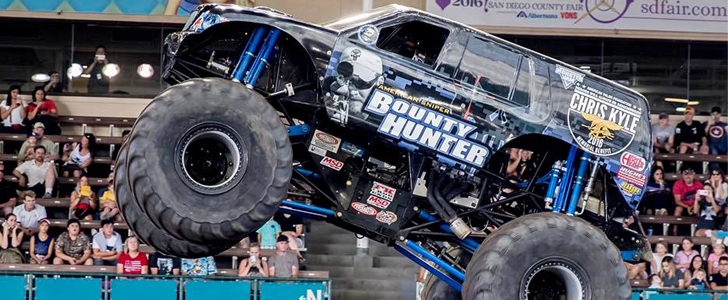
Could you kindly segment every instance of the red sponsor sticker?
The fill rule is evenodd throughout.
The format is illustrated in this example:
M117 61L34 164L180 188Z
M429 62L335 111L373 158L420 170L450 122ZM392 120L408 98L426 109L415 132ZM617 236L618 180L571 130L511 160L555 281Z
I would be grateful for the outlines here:
M377 210L366 204L359 202L352 202L351 207L358 212L362 214L373 216L377 214Z
M647 165L646 160L638 155L625 151L621 156L620 161L622 165L637 171L644 171Z
M391 203L391 202L380 198L376 196L370 195L367 200L367 204L374 206L381 209L386 209Z
M321 164L337 171L341 170L342 166L343 168L344 163L335 159L325 156L320 162Z
M396 189L380 183L376 182L375 181L370 191L370 194L388 201L392 201L393 200L395 196L397 191Z
M338 139L335 137L327 133L321 132L317 132L316 135L317 138L326 144L335 145L338 143Z
M392 212L388 211L380 211L376 216L376 220L382 223L384 223L390 225L395 222L397 221L397 215Z
M617 174L617 178L628 182L641 187L645 186L647 179L646 175L640 172L633 169L622 166L619 170Z

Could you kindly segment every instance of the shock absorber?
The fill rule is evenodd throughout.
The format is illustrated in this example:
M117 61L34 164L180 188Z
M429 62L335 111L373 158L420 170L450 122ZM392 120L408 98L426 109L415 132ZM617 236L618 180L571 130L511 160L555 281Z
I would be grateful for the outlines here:
M597 157L590 160L592 164L592 167L589 179L585 188L583 199L583 203L580 212L576 213L577 217L578 216L584 213L589 197L590 194L593 188L595 181L596 174L598 170L599 166Z
M556 190L559 180L561 173L562 161L554 161L552 168L552 173L547 192L545 199L545 209L551 209L553 204Z

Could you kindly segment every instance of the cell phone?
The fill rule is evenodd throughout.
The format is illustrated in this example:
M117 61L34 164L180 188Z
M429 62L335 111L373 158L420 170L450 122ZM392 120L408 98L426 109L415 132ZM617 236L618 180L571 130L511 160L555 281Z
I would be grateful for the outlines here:
M256 262L256 256L250 256L250 261L254 263Z
M708 195L708 191L706 190L701 190L703 189L697 191L697 193L698 196L706 196Z
M81 196L83 196L90 197L91 193L91 187L89 186L82 186L81 189Z
M105 59L105 55L95 55L96 60L103 60Z

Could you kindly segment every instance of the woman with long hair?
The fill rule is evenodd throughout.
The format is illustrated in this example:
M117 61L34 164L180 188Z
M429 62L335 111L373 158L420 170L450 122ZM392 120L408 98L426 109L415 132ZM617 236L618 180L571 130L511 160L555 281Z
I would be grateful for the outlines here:
M662 260L666 257L673 257L673 255L668 252L668 246L663 240L655 244L652 264L652 274L659 274L662 269L662 263L661 265Z
M117 274L131 274L135 275L148 274L148 262L146 254L140 251L139 246L139 241L136 236L129 236L124 243L124 251L119 256L117 264Z
M68 177L71 171L74 178L78 178L88 173L87 169L93 161L93 152L95 149L96 139L94 135L89 133L87 133L82 136L80 143L76 143L72 146L73 150L70 150L71 147L65 146L63 159L65 162L62 168L64 177Z
M256 243L252 243L249 247L249 257L242 260L240 264L239 269L238 276L245 277L243 276L260 277L268 277L268 265L266 260L261 256L260 251L260 246Z
M23 241L24 234L15 214L12 213L7 215L6 220L2 222L2 234L0 237L0 263L24 263L24 258L19 249Z
M668 288L672 288L683 289L685 286L685 280L683 272L677 269L673 261L673 258L668 256L663 259L661 263L663 268L659 274L663 282L663 287Z
M34 89L32 96L32 102L28 104L27 122L26 123L29 127L38 122L44 123L45 134L50 135L56 135L60 134L60 128L58 124L58 113L57 108L53 100L46 98L46 92L42 86L39 86Z
M664 179L664 170L660 167L655 167L652 171L652 175L647 185L646 192L642 202L640 204L641 209L645 214L666 215L668 214L667 208L669 207L670 203L674 202L670 187L666 183Z
M26 116L26 108L20 96L20 86L16 85L12 85L9 89L5 100L0 105L0 117L2 117L3 123L3 127L2 132L7 133L21 133L25 131L23 127L23 122Z
M705 183L709 183L713 187L714 191L714 199L719 203L725 204L728 199L728 182L726 182L725 177L721 169L715 169L710 172L709 178Z
M690 263L690 267L688 269L685 273L685 276L686 282L691 280L693 276L696 271L701 269L705 269L706 265L705 261L702 257L701 255L698 255L693 257Z
M88 179L86 176L82 176L79 180L74 191L71 193L70 202L70 208L74 217L80 220L93 220L93 217L98 208L98 203L96 198L96 194L92 191L91 187L88 183Z

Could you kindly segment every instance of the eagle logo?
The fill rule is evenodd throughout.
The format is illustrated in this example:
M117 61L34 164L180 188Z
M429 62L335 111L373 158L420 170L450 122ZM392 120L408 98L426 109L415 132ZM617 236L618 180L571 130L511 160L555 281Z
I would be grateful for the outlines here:
M591 122L590 126L582 125L590 130L589 135L590 138L598 139L602 139L607 138L611 140L615 137L612 131L618 131L623 129L624 127L611 121L603 119L595 115L583 112L580 113L586 120Z

